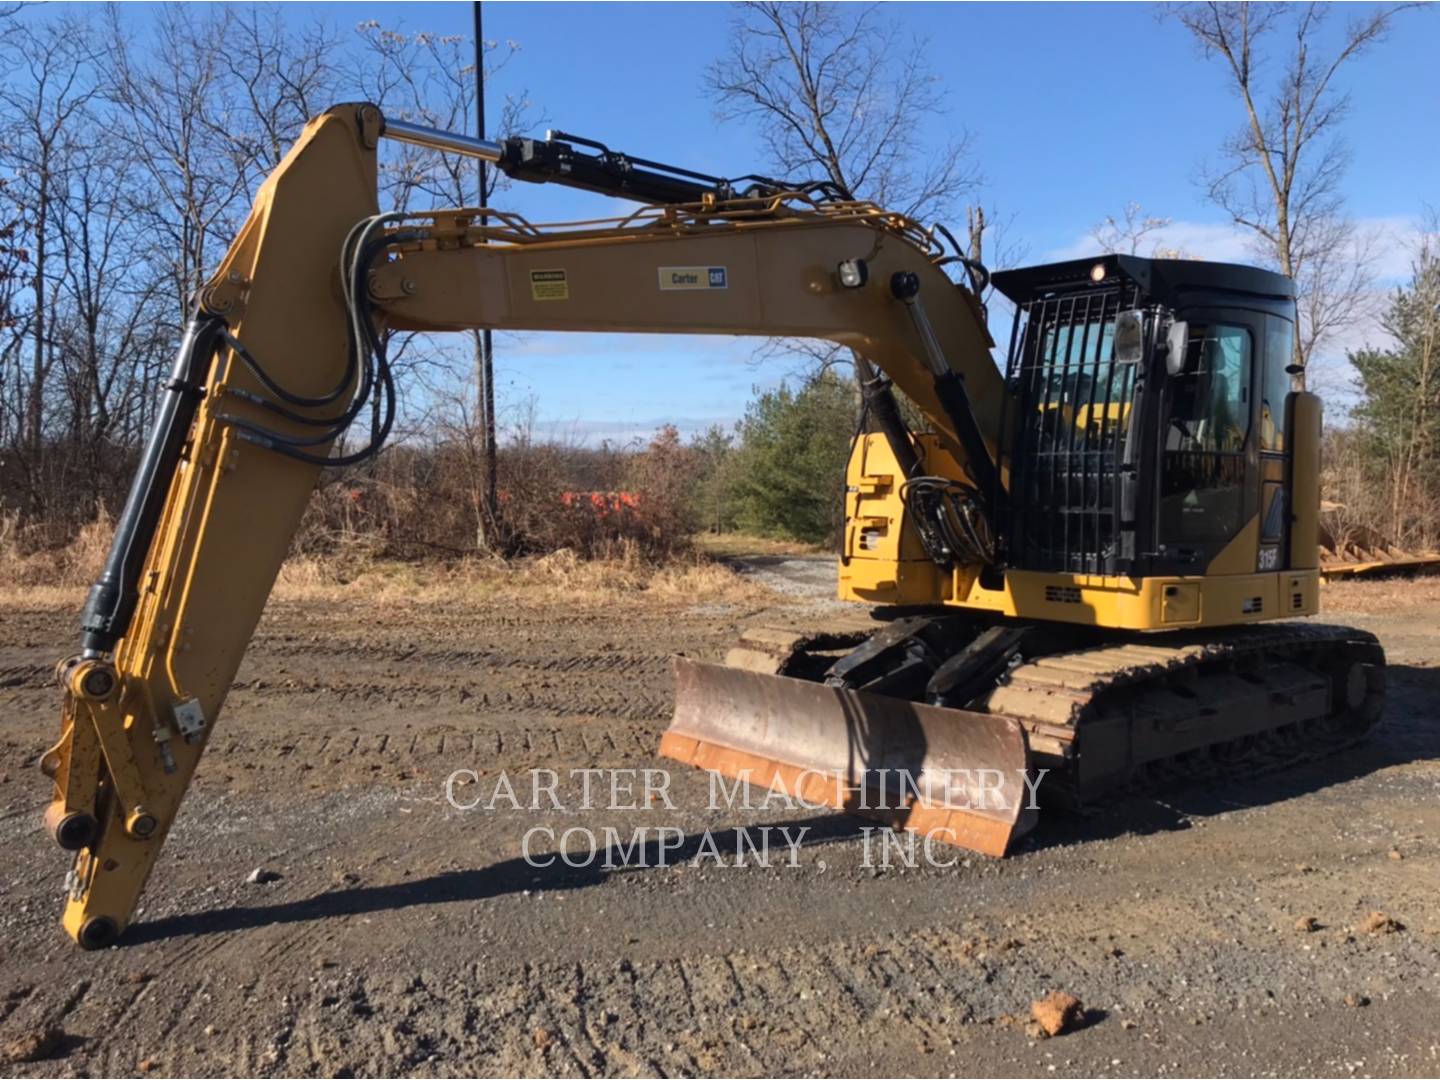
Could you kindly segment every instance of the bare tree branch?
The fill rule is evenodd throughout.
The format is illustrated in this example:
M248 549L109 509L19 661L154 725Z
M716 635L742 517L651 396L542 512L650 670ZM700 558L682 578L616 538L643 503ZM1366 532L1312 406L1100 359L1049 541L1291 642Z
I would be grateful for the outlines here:
M1125 204L1119 217L1108 215L1101 221L1092 226L1091 235L1103 253L1139 254L1146 245L1147 238L1171 225L1173 219L1145 214L1140 203L1132 201Z
M924 63L924 41L904 41L896 24L883 20L877 6L845 6L823 3L783 3L769 1L741 4L727 54L709 67L705 82L717 101L717 116L723 121L741 119L755 121L774 170L791 180L813 179L815 172L848 193L923 219L952 216L957 202L977 187L980 177L971 157L971 139L963 133L926 154L922 128L927 118L944 115L940 81Z
M967 132L951 138L936 149L925 151L925 122L945 113L940 81L924 63L924 41L904 40L897 24L883 18L879 6L762 0L739 5L726 54L707 69L706 84L716 102L716 115L721 122L740 120L755 123L769 159L768 169L797 184L821 178L853 198L866 199L924 221L955 218L961 201L975 191L980 181ZM792 355L802 373L809 377L850 362L849 350L828 343L785 340L767 342L754 353L757 362ZM979 233L971 233L972 249L985 232L982 214Z
M1257 256L1297 282L1301 325L1295 337L1295 362L1306 365L1339 328L1355 320L1370 290L1369 260L1344 209L1340 183L1350 158L1338 131L1350 101L1336 80L1343 66L1385 38L1399 12L1418 4L1404 3L1375 6L1347 24L1336 46L1327 53L1322 43L1322 28L1331 11L1327 4L1200 2L1176 4L1168 10L1193 36L1205 56L1218 62L1243 110L1243 125L1222 144L1219 161L1202 176L1209 196L1238 225L1253 234ZM1278 78L1266 79L1266 68L1274 58L1283 58Z

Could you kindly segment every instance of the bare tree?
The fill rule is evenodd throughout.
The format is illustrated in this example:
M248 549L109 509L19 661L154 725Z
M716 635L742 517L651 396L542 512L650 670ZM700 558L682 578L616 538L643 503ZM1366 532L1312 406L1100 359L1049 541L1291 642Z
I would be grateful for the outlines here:
M108 33L113 43L105 58L107 91L120 119L116 136L126 141L145 176L147 199L132 208L136 216L146 221L158 261L167 265L173 304L171 318L176 329L187 314L193 294L245 212L253 162L235 150L233 138L211 114L226 74L224 53L212 43L225 40L234 17L231 8L204 10L176 7L160 8L149 37L138 40L118 5L108 9ZM167 64L150 62L155 55L172 58Z
M473 131L476 125L476 69L473 40L467 36L398 32L371 20L357 26L363 46L355 80L366 98L379 104L388 114L446 130ZM471 158L405 145L386 147L381 162L381 183L387 202L402 209L488 205L493 192L509 187L510 179L494 168L480 169ZM484 331L469 331L472 365L463 364L458 351L433 338L410 336L400 343L417 367L428 368L422 379L438 374L452 382L463 381L467 367L473 372L474 416L462 404L459 422L447 426L467 442L462 458L479 470L469 475L475 492L487 484L490 456L480 451L488 444L493 450L495 433L486 431L487 419L493 410L493 387L485 384ZM539 122L524 91L503 96L497 130L503 137ZM520 49L515 41L484 40L480 76L488 88ZM499 526L486 499L472 499L477 547L492 548ZM465 396L448 387L438 391L426 388L429 399L463 401Z
M140 443L155 401L154 381L168 360L173 341L166 328L168 307L164 276L155 273L142 230L129 210L136 195L128 186L135 166L124 146L90 139L72 152L66 186L57 195L55 213L59 269L55 292L57 319L52 320L58 353L59 383L65 414L63 447L52 447L51 454L73 479L65 487L72 517L86 521L102 508L107 491L120 482L128 468L127 454L112 451Z
M118 113L118 135L128 143L146 180L149 198L132 209L150 224L158 258L168 262L177 323L187 313L192 295L247 213L255 186L277 163L309 117L337 98L337 79L329 59L337 43L333 33L320 23L298 29L269 8L167 6L158 10L148 36L137 41L126 16L113 4L108 11L109 47L103 59L107 95Z
M1118 218L1110 214L1091 228L1091 236L1103 253L1115 253L1137 255L1146 245L1147 239L1171 225L1173 219L1146 214L1139 202L1132 201L1125 204Z
M23 386L24 372L19 356L29 338L29 321L31 313L24 298L30 253L27 247L22 208L17 199L12 181L0 177L0 452L12 445L23 428L24 408L14 409L14 403L24 399L14 388ZM8 156L0 146L0 157Z
M918 218L949 215L957 201L975 188L980 178L970 158L970 138L963 133L926 154L922 130L925 120L944 113L939 81L924 62L924 41L903 41L898 25L880 18L878 5L850 6L811 2L783 3L767 0L743 4L734 24L729 54L709 67L705 82L717 101L721 120L744 119L756 121L773 167L789 180L826 179L854 197L868 199Z
M234 157L248 166L250 185L257 185L276 167L306 123L336 101L340 75L334 60L340 49L340 37L329 24L319 21L304 23L282 17L277 6L255 5L235 6L226 24L223 57L227 77L220 82L221 94L215 108L203 114L206 122L216 126L215 136L232 144Z
M1349 96L1339 87L1338 76L1348 63L1384 38L1399 11L1414 4L1391 4L1370 8L1347 24L1333 49L1326 48L1320 31L1330 11L1325 4L1206 2L1178 4L1171 11L1195 38L1206 57L1218 59L1244 111L1243 126L1222 146L1219 167L1204 173L1209 195L1236 223L1254 236L1257 254L1298 283L1301 319L1295 339L1295 361L1306 365L1329 336L1360 317L1370 284L1365 248L1344 209L1340 184L1349 156L1338 130L1347 110ZM1279 71L1267 78L1265 69L1273 53L1284 55Z
M391 31L372 19L357 28L363 45L353 78L367 100L374 101L390 115L452 131L474 131L476 92L472 41L468 36ZM473 159L402 144L387 147L382 179L388 202L403 209L418 198L426 207L474 205L479 195L479 172ZM503 97L497 129L503 137L544 121L536 115L524 90ZM484 80L489 87L519 51L517 42L488 40L483 43ZM489 168L486 196L509 186L509 177Z
M21 227L27 239L25 286L29 295L28 366L21 367L18 349L13 351L15 363L8 401L0 404L11 410L17 436L9 447L33 511L40 510L45 490L38 477L44 436L47 384L57 359L52 288L58 275L52 255L56 246L55 203L65 184L72 149L76 146L76 126L96 91L89 77L86 30L83 21L68 17L46 24L33 33L13 36L6 51L13 76L0 85L0 104L8 121L0 137L4 147L4 166L12 174Z
M825 180L850 197L870 200L924 221L953 216L958 202L977 188L980 176L971 159L968 133L949 139L935 151L924 152L923 123L945 112L939 81L924 62L924 41L904 41L897 23L883 19L878 6L761 0L739 4L727 53L706 70L706 87L715 98L720 121L747 120L756 123L769 158L767 168L792 181ZM798 354L806 376L849 362L849 350L825 342L787 339L766 342L755 352L758 359ZM970 221L971 248L984 241L984 217Z

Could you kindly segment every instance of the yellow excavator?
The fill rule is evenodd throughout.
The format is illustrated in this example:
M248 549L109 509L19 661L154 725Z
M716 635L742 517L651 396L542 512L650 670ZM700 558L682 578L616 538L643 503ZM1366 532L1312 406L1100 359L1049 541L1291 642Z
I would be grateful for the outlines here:
M260 190L250 217L197 300L105 565L82 613L82 650L57 669L66 692L60 741L40 759L55 788L45 825L74 859L62 924L83 948L108 946L126 927L210 735L321 468L362 462L382 446L396 414L389 334L472 329L661 332L826 339L852 350L866 414L848 466L838 592L874 613L867 627L752 627L720 665L677 659L676 712L659 750L666 756L998 856L1031 824L1035 802L1084 803L1122 786L1195 774L1223 776L1345 744L1380 716L1385 657L1373 636L1357 630L1281 620L1317 613L1320 401L1292 387L1293 288L1287 279L1257 268L1115 255L994 274L993 284L1016 308L1005 364L995 363L982 299L991 279L948 235L825 184L717 178L626 155L576 135L488 142L387 118L372 104L343 104L315 119ZM376 150L386 138L482 159L520 180L561 184L635 200L639 208L623 218L540 227L494 208L380 213Z

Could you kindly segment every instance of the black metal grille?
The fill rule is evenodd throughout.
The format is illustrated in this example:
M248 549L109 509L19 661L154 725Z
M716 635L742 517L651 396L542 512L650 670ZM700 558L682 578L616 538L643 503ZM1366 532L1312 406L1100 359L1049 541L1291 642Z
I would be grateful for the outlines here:
M1136 364L1114 362L1113 341L1117 313L1137 305L1137 289L1131 284L1033 300L1017 305L1007 368L1007 383L1014 395L1015 411L1001 437L1002 462L1010 469L1011 528L1006 544L1006 562L1017 569L1096 574L1128 573L1133 563L1133 524L1125 520L1124 476L1130 464L1127 448L1135 412Z

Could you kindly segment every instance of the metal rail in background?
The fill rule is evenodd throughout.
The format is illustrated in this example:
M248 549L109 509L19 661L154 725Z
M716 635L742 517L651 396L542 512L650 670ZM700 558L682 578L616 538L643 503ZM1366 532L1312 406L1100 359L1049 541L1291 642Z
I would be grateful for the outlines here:
M456 153L477 158L490 163L499 163L504 153L500 143L443 130L430 128L385 117L381 136L397 141L432 149Z

